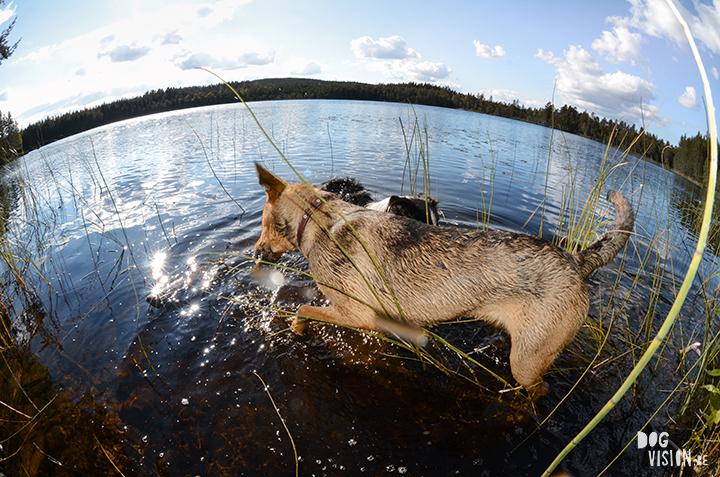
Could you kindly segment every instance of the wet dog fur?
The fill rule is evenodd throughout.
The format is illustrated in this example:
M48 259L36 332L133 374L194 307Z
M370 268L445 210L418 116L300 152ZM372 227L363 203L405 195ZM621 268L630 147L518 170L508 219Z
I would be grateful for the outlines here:
M438 200L421 193L416 196L398 196L394 195L380 201L374 201L368 191L354 178L343 177L332 179L323 183L318 187L322 190L332 192L340 199L359 206L407 217L434 225L438 225Z
M545 240L533 236L501 231L469 231L456 228L431 226L418 221L353 205L306 183L288 184L256 163L259 181L268 195L263 211L261 236L255 247L256 258L274 263L284 252L298 248L308 260L309 270L323 293L331 300L328 307L301 305L292 326L298 334L306 327L306 318L371 330L394 331L398 328L429 326L462 316L481 318L507 331L511 339L510 365L513 376L522 386L528 389L543 383L543 374L584 323L590 307L585 281L592 271L608 263L625 246L635 219L629 201L619 192L608 196L616 207L616 219L607 232L585 250L571 255ZM304 214L310 216L299 241L297 230ZM313 212L309 207L319 195L323 200ZM361 243L348 224L353 227L365 245Z

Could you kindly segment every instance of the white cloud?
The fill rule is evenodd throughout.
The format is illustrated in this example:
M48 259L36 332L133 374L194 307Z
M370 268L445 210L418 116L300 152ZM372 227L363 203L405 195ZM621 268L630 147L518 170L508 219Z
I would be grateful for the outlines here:
M5 22L9 20L15 13L15 8L13 5L14 2L10 2L10 3L0 10L0 25Z
M208 17L212 14L214 10L210 7L204 6L206 7L201 7L196 10L196 13L199 18L203 19Z
M716 80L720 79L720 75L717 68L716 67L712 67L711 69L711 73L712 73Z
M476 50L476 55L485 58L504 58L506 53L502 47L498 45L494 49L487 45L481 43L477 40L473 40Z
M274 48L270 47L266 51L260 52L255 51L244 53L238 57L238 62L245 66L262 66L270 64L275 61L276 52Z
M251 0L222 0L210 6L197 7L193 5L187 7L194 9L195 16L201 20L200 25L208 28L219 25L219 24L231 19L239 7L249 2Z
M179 44L183 39L178 33L178 28L173 30L169 31L162 37L161 45L175 45Z
M109 51L98 53L98 59L108 56L112 62L116 63L123 62L129 62L136 61L150 54L151 48L147 47L137 47L134 42L132 45L120 45Z
M365 36L351 41L352 50L357 58L368 59L419 59L422 57L411 48L407 48L405 40L399 36L394 36L387 38L381 38L376 42L369 36Z
M447 78L450 74L452 70L443 63L423 62L416 62L408 60L393 60L395 61L375 62L368 65L368 70L381 72L388 78L399 81L433 82Z
M356 57L365 60L385 60L367 62L367 68L372 71L382 72L384 76L394 80L402 81L435 82L446 78L451 74L451 69L441 62L418 61L422 56L411 48L407 47L405 40L399 36L393 36L389 38L382 38L378 41L374 41L371 37L367 36L351 41L351 46Z
M626 27L614 27L612 32L607 31L603 31L602 37L593 41L592 48L612 63L619 63L626 62L632 65L638 63L642 63L641 54L641 45L643 41L642 34L635 32L630 32Z
M646 115L652 108L647 103L655 97L655 85L645 79L619 71L612 73L606 72L594 57L580 46L570 46L569 50L564 51L564 58L555 57L552 52L544 53L541 48L536 56L556 68L557 76L557 94L563 102L609 118L623 118L638 122L642 121L643 110ZM659 126L665 120L657 115L655 120Z
M450 82L437 81L437 82L433 83L438 86L448 88L456 92L461 93L464 91L462 85Z
M616 27L625 28L633 28L651 36L660 38L665 37L670 39L679 46L684 46L686 43L685 36L681 26L665 0L628 0L632 5L630 11L632 17L608 17L608 21L615 24ZM680 6L678 6L684 16L688 13L686 10Z
M678 100L679 104L689 109L694 109L698 107L697 96L696 89L695 91L694 87L688 86L683 94L679 96Z
M179 58L176 64L181 70L187 70L201 67L216 70L232 70L246 68L249 66L262 66L274 63L276 54L274 48L270 48L266 51L261 53L255 52L248 52L234 58L217 58L207 53L195 53L185 57L181 62Z
M506 89L494 89L490 90L481 90L477 93L484 95L484 97L488 99L492 98L493 101L507 102L511 102L518 99L519 94L518 92Z
M426 61L419 63L409 63L405 69L406 73L412 76L415 80L423 82L435 81L446 78L450 75L451 71L444 63L434 63Z
M221 69L226 70L238 68L236 61L224 58L219 59L214 57L207 53L195 53L191 54L181 61L179 61L175 64L182 70L188 70L198 68Z
M716 1L711 5L698 2L694 2L696 8L700 17L692 18L690 23L692 31L696 39L702 42L712 51L717 54L720 54L720 2Z
M630 11L631 17L608 17L608 21L614 24L616 28L632 28L650 36L669 39L679 47L684 49L688 46L685 34L679 22L665 0L628 0L632 5ZM716 54L720 54L720 2L715 0L710 4L694 0L693 4L699 16L692 14L678 2L673 2L689 26L696 41L703 43L707 48Z
M314 61L311 61L302 66L301 68L292 72L293 75L302 76L308 76L320 74L322 73L322 66L318 63Z
M13 57L10 66L22 69L30 80L15 88L6 108L20 113L16 116L23 126L46 117L126 97L139 95L150 89L164 88L170 85L200 84L217 80L206 73L184 72L183 67L204 66L227 71L248 68L248 74L262 76L253 69L266 68L275 61L277 53L273 46L261 43L245 34L238 34L227 29L222 23L233 17L245 0L223 0L212 3L202 16L197 12L207 4L178 4L151 11L143 11L74 38L33 50L19 58ZM44 86L48 71L60 72L54 75L51 89ZM227 80L234 80L233 75L227 74Z

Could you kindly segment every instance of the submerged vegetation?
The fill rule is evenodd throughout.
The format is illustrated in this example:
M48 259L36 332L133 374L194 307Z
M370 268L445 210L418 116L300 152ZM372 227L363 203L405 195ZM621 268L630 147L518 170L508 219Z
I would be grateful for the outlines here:
M634 125L597 117L593 112L579 111L575 107L566 105L558 108L549 102L542 108L529 108L516 101L505 103L483 95L460 93L449 88L428 84L407 83L401 84L367 84L354 82L327 81L308 79L281 78L229 83L247 101L318 99L366 100L407 103L460 109L524 121L583 136L607 144L613 138L613 145L632 144L630 152L678 172L699 183L704 183L707 174L708 140L700 134L694 137L682 137L676 147L649 133L644 133ZM22 145L27 152L60 139L103 125L144 115L196 107L237 102L237 97L223 83L218 85L162 89L151 91L139 97L126 99L49 118L28 126L22 132Z

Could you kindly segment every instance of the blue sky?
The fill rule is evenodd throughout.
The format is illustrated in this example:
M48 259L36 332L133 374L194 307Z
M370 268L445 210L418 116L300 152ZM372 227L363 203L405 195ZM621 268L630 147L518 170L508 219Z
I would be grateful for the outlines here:
M142 0L84 0L69 2L37 0L6 2L0 13L0 30L17 18L10 41L22 40L13 56L0 65L0 110L11 114L23 126L53 115L138 95L153 89L216 83L215 77L194 67L207 67L228 80L248 80L273 77L300 77L380 83L415 81L445 85L462 92L540 107L554 98L556 105L570 104L603 117L639 124L655 115L650 131L674 144L683 135L707 130L701 79L681 29L664 0L550 1L378 1L349 2L332 0L289 1L271 0L164 1ZM718 104L720 99L720 0L684 0L677 4L694 34Z

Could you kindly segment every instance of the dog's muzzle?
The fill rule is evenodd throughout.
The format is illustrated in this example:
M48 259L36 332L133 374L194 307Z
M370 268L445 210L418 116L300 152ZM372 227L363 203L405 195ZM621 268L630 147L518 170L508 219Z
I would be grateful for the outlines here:
M274 263L274 260L270 260L270 253L261 247L256 247L254 250L253 256L254 260Z
M258 244L255 248L253 254L253 258L258 261L263 262L276 263L283 254L276 254L262 246L263 245Z

